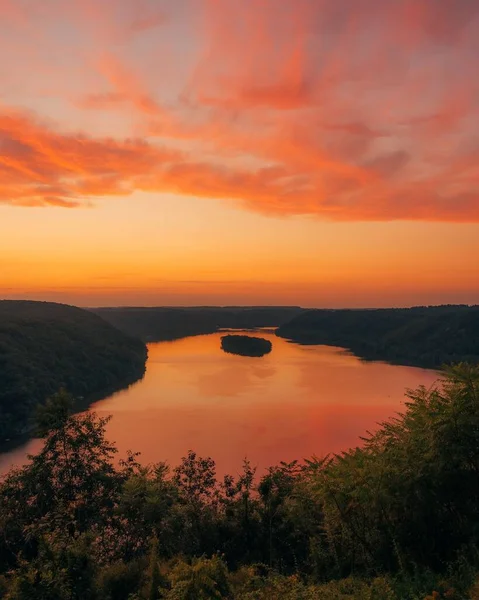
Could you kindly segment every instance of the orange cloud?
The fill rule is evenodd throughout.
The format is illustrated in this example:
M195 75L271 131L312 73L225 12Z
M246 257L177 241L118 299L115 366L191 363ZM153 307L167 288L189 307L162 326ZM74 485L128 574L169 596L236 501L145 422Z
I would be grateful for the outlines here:
M0 108L0 202L26 206L39 205L79 206L91 204L97 196L130 194L135 191L169 192L241 202L248 209L268 214L309 214L333 220L392 220L397 219L468 222L479 222L479 146L473 135L479 126L479 86L474 67L479 45L479 4L474 0L432 2L428 0L364 0L359 8L355 0L336 3L325 0L265 0L252 5L234 0L191 0L181 7L169 3L144 1L134 6L127 0L102 5L76 0L62 13L69 28L81 17L80 34L96 30L94 56L86 59L76 47L74 68L88 72L91 86L73 102L86 115L101 111L132 118L136 128L131 139L119 139L112 126L111 138L96 137L93 130L83 134L71 133L74 126L59 115L55 128L22 109ZM48 33L57 16L46 9L38 30ZM99 38L96 20L110 23L110 34ZM3 1L7 17L16 26L10 4ZM30 107L41 115L42 102L32 101ZM59 52L66 41L57 31Z
M135 190L135 178L156 171L164 162L178 159L178 153L152 146L141 140L96 139L80 134L62 134L37 121L30 115L16 111L3 109L0 113L0 198L3 203L26 206L56 205L61 206L77 206L88 202L92 196L128 194Z
M235 199L243 202L251 209L273 214L314 214L337 220L376 220L409 218L429 220L479 221L479 204L476 196L463 189L443 196L434 191L435 184L441 184L441 177L412 184L407 182L392 190L386 179L400 171L409 160L409 156L402 152L390 153L376 158L364 166L365 179L361 182L361 171L345 165L342 172L341 165L314 158L308 162L297 158L287 145L273 153L273 146L267 146L275 157L284 159L284 164L252 169L228 168L217 162L199 162L180 152L159 147L141 140L96 139L82 135L62 134L41 124L25 114L11 112L0 115L0 133L2 152L0 159L0 197L3 202L25 206L55 205L72 207L90 203L94 197L109 195L127 195L136 190L155 192L169 192L213 198ZM310 167L299 174L286 161L289 156L292 163ZM313 171L315 161L324 171L318 174Z

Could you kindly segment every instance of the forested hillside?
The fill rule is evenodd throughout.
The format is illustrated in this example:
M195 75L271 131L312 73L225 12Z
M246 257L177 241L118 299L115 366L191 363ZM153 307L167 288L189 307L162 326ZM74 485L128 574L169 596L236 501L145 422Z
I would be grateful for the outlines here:
M304 344L319 344L334 345L347 348L364 358L374 360L385 360L395 363L428 367L440 367L441 365L464 361L475 363L479 362L479 306L438 306L403 309L349 310L313 310L302 313L277 329L277 335Z
M155 341L172 340L193 335L212 333L224 328L245 329L263 327L276 327L290 320L295 316L301 313L303 309L296 307L190 307L186 308L166 307L120 307L118 308L103 308L91 309L96 313L119 329L144 341Z
M144 371L146 356L146 348L142 342L127 336L94 314L74 307L51 303L20 301L0 301L0 442L28 429L36 406L63 386L80 396L88 397L89 395L117 389L141 377Z

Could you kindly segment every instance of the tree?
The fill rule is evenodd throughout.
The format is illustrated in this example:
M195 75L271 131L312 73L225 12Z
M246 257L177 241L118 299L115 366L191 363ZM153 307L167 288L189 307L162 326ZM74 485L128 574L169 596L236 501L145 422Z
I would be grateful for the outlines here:
M113 466L113 457L117 449L105 439L105 427L109 419L97 417L93 412L69 416L68 409L74 399L63 391L50 398L39 415L39 429L43 435L44 445L39 455L29 457L31 462L21 469L15 469L8 474L1 487L0 523L4 523L4 534L0 548L0 556L4 556L10 565L14 564L19 551L26 556L35 557L40 540L47 538L59 548L67 546L84 533L93 529L102 530L114 520L114 508L117 502L124 477Z
M301 469L297 460L290 463L281 462L279 467L271 467L268 472L261 480L258 487L261 503L260 511L263 529L265 556L265 561L271 566L282 567L284 561L292 548L291 543L291 524L286 517L286 504L288 497L292 494ZM295 560L294 555L287 558L291 563Z
M174 471L174 479L184 499L191 504L200 504L212 499L217 481L216 480L216 469L214 460L209 457L198 457L194 451L190 450L185 458L183 457L181 463Z
M218 514L218 493L215 463L210 457L200 457L190 450L185 458L183 457L180 465L174 469L173 480L178 489L179 499L179 505L177 513L178 518L183 522L183 544L182 551L191 556L197 556L203 554L211 555L218 550L216 519Z

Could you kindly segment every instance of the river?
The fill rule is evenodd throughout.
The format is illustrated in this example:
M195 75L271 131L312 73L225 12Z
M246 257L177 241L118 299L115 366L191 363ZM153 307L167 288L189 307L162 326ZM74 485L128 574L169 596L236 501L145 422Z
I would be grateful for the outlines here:
M301 346L276 337L272 331L263 331L260 335L273 343L273 352L261 358L247 358L224 353L220 347L221 333L192 337L175 341L149 344L149 355L145 377L129 388L93 404L90 409L102 416L113 415L107 430L108 438L116 442L121 457L128 449L141 452L140 460L145 463L166 460L175 466L190 448L200 455L214 457L219 474L238 472L245 456L261 470L270 465L345 450L360 443L360 437L403 408L405 389L432 385L438 378L437 372L411 367L395 366L380 362L365 362L342 349L326 346ZM41 441L33 439L0 456L0 474L13 465L25 464L28 455L41 449Z

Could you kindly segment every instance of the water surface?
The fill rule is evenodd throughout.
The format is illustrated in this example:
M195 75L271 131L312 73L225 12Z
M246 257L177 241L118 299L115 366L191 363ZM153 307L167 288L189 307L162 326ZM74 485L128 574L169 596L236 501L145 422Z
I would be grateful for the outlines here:
M175 341L150 344L145 378L128 388L90 406L101 416L113 415L108 427L108 437L116 442L122 456L129 449L141 452L141 460L146 463L167 460L174 465L191 449L215 459L219 473L237 473L245 456L261 469L279 462L344 450L359 443L361 435L403 408L405 389L431 385L439 377L436 372L416 368L390 365L379 362L365 362L339 348L324 346L300 346L276 337L272 332L261 332L261 336L273 342L273 352L261 358L249 358L227 354L220 349L222 333L192 337ZM22 446L0 457L0 472L7 470L11 464L24 464L27 453L35 453L40 447L40 440L31 440Z

